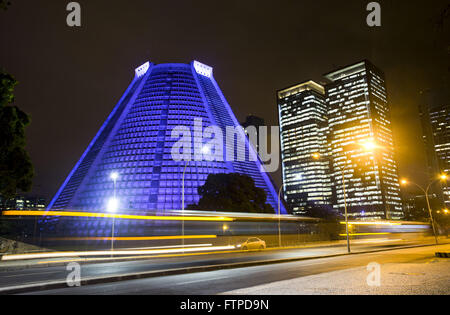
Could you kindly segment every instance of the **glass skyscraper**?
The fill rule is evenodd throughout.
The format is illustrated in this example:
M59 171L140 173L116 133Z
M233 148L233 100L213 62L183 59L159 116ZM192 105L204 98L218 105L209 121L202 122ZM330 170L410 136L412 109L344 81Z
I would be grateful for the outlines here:
M212 68L196 61L189 64L153 64L149 62L136 69L134 78L130 85L61 187L50 204L48 209L72 209L104 211L108 200L113 196L114 184L110 177L111 172L118 172L116 190L121 209L142 210L182 210L182 181L185 168L185 206L199 202L198 187L203 185L209 174L222 173L239 173L248 175L253 178L257 187L263 188L267 194L267 201L274 209L278 208L277 193L259 158L242 160L238 159L216 159L218 152L203 152L201 160L193 159L187 162L174 160L171 154L175 143L180 139L172 138L173 129L180 126L187 128L195 137L204 130L196 130L194 120L201 119L204 127L217 126L225 133L226 128L240 126L214 78ZM245 155L257 157L242 128L236 128L236 139L244 143ZM236 144L230 144L224 136L223 153ZM281 212L286 214L286 210L281 203Z
M344 212L344 195L342 181L342 171L345 167L346 196L350 218L363 219L401 219L403 215L399 184L397 164L395 157L390 114L390 108L388 104L384 74L367 60L334 71L325 75L330 82L326 87L329 127L329 139L330 153L332 157L332 178L336 191L336 198L335 207ZM377 146L374 151L367 151L361 144L368 141Z
M328 129L327 107L324 87L311 80L277 92L280 129L282 164L282 172L284 187L285 199L295 214L307 214L309 210L319 207L331 207L331 198L332 194L329 170L328 147L327 141Z
M442 105L440 106L422 106L420 110L422 122L424 143L426 147L427 156L429 168L430 179L434 180L437 174L443 173L450 174L450 105ZM438 195L445 203L445 207L450 207L450 188L448 185L441 182L442 193L438 190Z
M384 74L367 60L334 71L325 75L328 83L323 86L311 80L277 92L281 136L283 176L286 201L292 206L295 213L302 214L314 209L332 207L339 212L344 213L346 203L350 219L403 219L403 214L397 165L395 156L390 114L385 83ZM345 180L345 196L343 182L343 172Z

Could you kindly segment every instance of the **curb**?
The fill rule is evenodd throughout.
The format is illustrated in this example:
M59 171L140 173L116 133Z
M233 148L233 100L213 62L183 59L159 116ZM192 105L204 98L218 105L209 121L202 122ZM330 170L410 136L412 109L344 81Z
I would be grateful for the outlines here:
M389 251L413 248L434 246L447 245L449 244L427 244L425 245L417 245L395 248L359 252L328 255L309 257L301 257L280 259L237 263L229 264L214 265L185 268L180 268L157 271L108 276L104 277L96 277L84 279L80 281L82 286L87 285L118 282L121 281L142 279L156 277L212 271L228 269L234 269L248 267L294 262L308 260L330 258L353 255L357 255ZM55 281L57 282L42 283L11 287L0 289L0 295L5 295L26 293L46 290L68 288L66 281Z
M450 258L450 252L437 252L435 253L436 257L443 258Z

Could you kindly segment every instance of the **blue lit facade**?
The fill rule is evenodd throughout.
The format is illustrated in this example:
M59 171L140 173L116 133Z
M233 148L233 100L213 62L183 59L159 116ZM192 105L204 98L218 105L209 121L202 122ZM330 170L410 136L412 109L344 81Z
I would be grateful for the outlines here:
M116 186L116 193L119 200L121 210L147 211L182 210L182 176L186 165L186 161L176 161L172 158L171 151L177 140L171 137L172 130L177 126L186 126L194 133L194 119L201 118L204 126L218 126L225 132L227 126L240 126L236 118L213 77L212 68L195 61L190 64L164 64L156 65L149 62L136 69L136 75L125 93L63 184L50 204L49 209L68 209L105 211L108 200L113 196L114 184L110 177L111 172L117 172L119 176ZM277 193L268 175L262 171L263 166L259 159L242 161L215 160L207 155L204 160L187 162L185 181L185 206L199 202L197 188L203 185L209 174L220 173L240 173L250 175L258 186L267 192L267 201L274 209L278 209ZM256 154L242 131L247 157ZM281 212L286 214L286 210L281 203Z

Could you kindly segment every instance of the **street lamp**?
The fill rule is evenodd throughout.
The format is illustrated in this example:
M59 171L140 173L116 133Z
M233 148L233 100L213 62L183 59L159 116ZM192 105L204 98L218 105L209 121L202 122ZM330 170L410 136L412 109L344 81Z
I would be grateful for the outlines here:
M116 213L118 209L119 204L119 200L116 198L114 197L109 199L107 207L107 211L111 213ZM114 240L115 220L115 216L113 216L112 232L111 241L111 256L113 256L114 246Z
M378 148L377 144L372 140L374 139L367 139L362 141L361 140L360 144L364 149L365 151L369 152L373 152Z
M348 164L348 159L346 154L344 153L345 160L344 163L340 168L342 176L343 195L344 199L345 219L346 231L347 245L347 249L350 254L351 251L350 242L348 214L348 207L347 203L345 174L347 170ZM367 152L373 153L380 148L372 138L368 138L359 142L358 145L363 148ZM321 154L317 152L312 154L312 158L318 161L321 157ZM388 215L388 211L386 211L386 218Z
M437 235L431 208L429 198L429 191L432 185L439 181L439 180L443 181L447 180L448 176L447 174L441 174L438 178L429 183L429 184L426 188L426 189L419 185L413 182L407 181L409 180L403 179L402 178L401 183L404 187L410 183L414 185L424 192L426 198L427 204L428 209L431 222L435 239L436 244L438 244L438 240Z
M185 174L187 169L188 163L189 165L190 160L187 160L185 164L185 165L182 178L182 244L183 252L184 254L185 240L184 234L185 224L184 219L185 201Z
M382 180L383 174L381 170L381 166L379 161L378 156L375 151L382 149L383 149L383 147L377 144L373 139L374 138L369 138L359 142L359 144L365 151L373 154L377 164L380 169L380 174L379 172L380 180L380 187L382 198L382 202L384 203L385 207L385 215L387 220L391 219L390 218L390 209L389 205L383 184Z
M186 160L182 178L182 245L183 251L184 253L185 239L184 235L185 225L184 215L185 209L185 176L187 168L190 162L190 160ZM202 149L202 153L205 154L210 154L210 150L211 151L209 146L203 146Z
M281 238L281 194L284 187L284 185L281 185L281 186L278 193L278 229L279 247L283 246L282 245Z
M226 224L224 224L222 228L223 232L223 237L227 239L228 246L229 246L231 242L230 241L230 237L231 239L230 235L229 237L226 237L227 236L226 233L227 235L227 231L229 231L230 227Z
M117 212L119 205L119 201L116 196L116 186L119 175L117 172L112 172L110 175L110 179L112 179L114 183L113 196L108 202L107 209L107 211L113 213ZM115 217L113 216L112 232L111 243L111 256L113 256L114 247Z
M346 172L347 166L347 158L344 165L341 167L342 177L343 193L344 199L344 203L346 228L347 248L349 254L351 251L350 245L349 228L348 211L346 195L345 170ZM318 160L322 157L320 153L315 153L312 155L313 159Z

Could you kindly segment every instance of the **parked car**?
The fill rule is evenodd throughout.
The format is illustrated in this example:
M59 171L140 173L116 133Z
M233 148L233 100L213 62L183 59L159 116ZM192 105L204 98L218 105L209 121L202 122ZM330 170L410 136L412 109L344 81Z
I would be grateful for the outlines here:
M262 250L266 249L266 242L258 238L254 237L247 239L246 241L236 246L236 247L241 249L245 251L248 250Z

